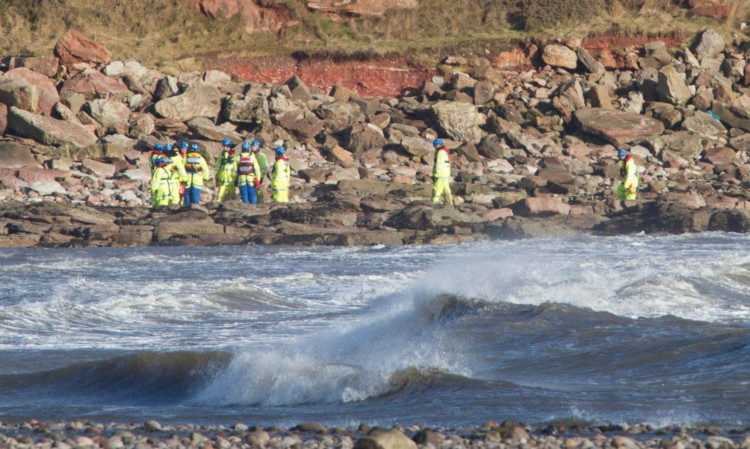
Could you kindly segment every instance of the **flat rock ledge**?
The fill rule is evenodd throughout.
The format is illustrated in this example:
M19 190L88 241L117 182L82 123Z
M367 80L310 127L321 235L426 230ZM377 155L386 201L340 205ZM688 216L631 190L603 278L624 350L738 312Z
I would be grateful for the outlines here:
M566 237L588 234L597 235L616 235L638 233L684 233L709 231L750 232L750 210L743 201L728 200L707 202L701 197L667 195L636 202L599 202L569 205L554 197L527 197L500 208L470 204L455 206L434 206L424 199L405 204L378 196L359 197L336 190L328 193L329 198L312 203L247 205L237 202L199 206L175 206L159 208L112 206L90 206L48 202L28 204L11 201L0 204L0 247L62 248L71 247L94 247L253 245L259 244L313 246L436 244L451 244L482 240Z
M143 448L169 447L174 449L193 448L281 449L295 446L316 449L439 449L443 448L468 449L490 449L502 447L538 449L602 449L606 448L643 449L674 447L701 449L747 449L750 445L748 429L728 430L713 426L689 428L668 427L656 429L648 425L621 426L617 425L584 426L580 425L567 426L551 424L539 428L506 420L502 423L488 422L482 425L453 428L426 428L419 425L384 428L361 424L357 426L335 427L316 422L304 422L292 427L268 426L252 426L242 423L231 425L167 425L151 419L142 424L111 423L106 425L90 421L52 422L31 421L18 424L0 424L0 447L17 448Z

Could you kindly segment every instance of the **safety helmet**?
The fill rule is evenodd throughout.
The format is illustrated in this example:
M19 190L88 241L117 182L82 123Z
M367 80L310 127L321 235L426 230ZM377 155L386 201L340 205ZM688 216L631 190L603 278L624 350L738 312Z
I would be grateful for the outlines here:
M619 150L618 153L618 159L622 159L626 158L627 154L628 153L624 150Z
M191 149L195 151L198 151L199 149L199 147L197 143L192 143L191 145Z
M285 149L281 146L275 148L275 153L278 154L284 155L285 153Z
M438 138L433 141L433 145L434 147L438 147L443 145L443 141L442 140Z
M242 143L242 150L249 150L250 148L250 144L246 141Z
M251 146L256 147L260 147L261 145L261 144L258 140L254 140L251 142Z
M171 144L166 144L164 148L166 152L172 152L173 150L173 145Z
M163 151L164 149L164 147L162 143L158 143L154 145L154 150L157 151Z
M232 139L226 138L222 141L222 145L226 147L230 147L234 145L233 144L231 140Z
M188 149L189 147L188 142L186 141L182 141L180 145L180 148L183 149Z

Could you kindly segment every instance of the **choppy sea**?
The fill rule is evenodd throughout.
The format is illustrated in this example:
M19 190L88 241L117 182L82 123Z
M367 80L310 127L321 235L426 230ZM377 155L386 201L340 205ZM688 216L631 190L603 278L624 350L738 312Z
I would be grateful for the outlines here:
M312 420L334 425L472 425L507 419L533 424L564 422L670 425L711 424L742 427L750 426L750 235L712 233L676 236L585 237L487 242L450 246L311 248L283 247L176 247L60 249L52 250L0 249L0 421L93 419L101 422L157 419L165 423L289 425Z

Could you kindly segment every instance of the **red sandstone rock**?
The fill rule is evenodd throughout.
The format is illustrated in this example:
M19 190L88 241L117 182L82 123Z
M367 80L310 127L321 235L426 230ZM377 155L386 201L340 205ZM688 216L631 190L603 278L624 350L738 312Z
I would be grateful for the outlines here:
M280 4L273 4L273 7L266 7L258 5L252 0L200 0L196 5L201 12L210 17L215 18L221 14L226 18L239 14L242 19L243 30L247 33L263 31L277 31L283 26L287 26L296 22L291 20L291 11L286 5Z
M65 81L60 91L61 95L71 92L82 93L88 101L96 97L110 98L127 97L133 93L121 81L110 78L100 72L94 71L88 72L79 74Z
M54 53L59 59L61 64L69 68L78 63L85 63L93 67L101 65L107 64L111 58L111 52L101 45L77 31L73 30L68 30L57 42L54 48Z
M46 76L26 68L16 68L6 72L5 77L9 79L21 79L26 81L30 84L36 86L38 94L38 109L45 115L50 115L53 108L60 98L53 80Z

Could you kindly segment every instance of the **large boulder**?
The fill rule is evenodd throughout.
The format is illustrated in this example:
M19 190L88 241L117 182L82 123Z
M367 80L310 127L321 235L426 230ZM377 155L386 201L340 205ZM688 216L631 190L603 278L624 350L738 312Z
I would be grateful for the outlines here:
M258 126L262 126L270 122L268 100L263 96L253 96L235 95L226 100L222 111L222 115L226 120L237 123L246 123Z
M97 138L89 129L75 124L36 114L13 107L9 109L8 128L21 137L27 137L47 145L59 146L67 144L76 147L86 147L97 142Z
M622 146L630 142L642 141L662 134L665 129L662 122L642 115L608 108L593 108L579 110L574 113L577 124L582 131L601 138L618 146Z
M276 117L276 123L296 138L306 140L314 137L320 133L323 129L323 122L312 113L301 110L297 110L284 113Z
M30 84L36 86L38 93L38 106L40 111L49 116L54 106L60 99L57 89L53 80L42 74L38 73L26 68L15 68L5 73L5 78L10 79L22 79L26 81Z
M557 44L550 44L545 47L542 53L542 60L547 64L554 67L559 67L573 70L577 68L578 58L577 53L566 46Z
M381 148L388 143L383 134L382 130L377 126L370 124L357 124L345 131L345 147L354 153L361 153L376 148Z
M246 34L268 31L276 32L285 24L292 20L289 18L293 15L286 4L273 3L263 6L253 1L243 0L200 0L195 2L195 6L203 13L210 17L215 18L219 16L228 17L239 15L240 21L240 25Z
M703 149L700 136L686 131L679 131L672 134L662 136L661 139L664 145L663 150L667 150L676 153L685 158L692 159L701 153Z
M4 169L23 168L35 168L39 169L43 167L37 162L28 146L12 141L8 141L6 142L0 142L0 160Z
M687 86L684 79L677 71L673 65L668 65L661 69L658 74L658 79L656 89L657 98L661 101L664 101L676 105L685 105L693 95Z
M35 57L27 56L14 56L3 60L7 65L8 69L25 68L46 76L46 77L53 78L57 75L59 67L59 62L58 58L51 56L39 56Z
M183 94L160 100L154 106L155 111L160 117L182 121L187 121L196 117L215 117L221 112L221 94L216 87L202 82L198 82L187 88Z
M77 93L83 94L86 100L91 100L98 97L111 99L116 98L125 98L131 96L132 93L123 82L108 77L102 73L92 70L88 70L72 77L64 82L60 90L60 96L65 98L66 94Z
M727 130L722 124L721 122L708 113L701 111L696 111L693 116L686 119L682 122L681 127L684 130L692 132L706 138L714 137L726 134Z
M366 436L358 439L354 445L354 449L418 449L417 444L410 438L398 430L392 429L388 430L384 429L380 429L372 432Z
M13 107L25 110L31 112L38 112L39 95L37 87L22 79L9 79L2 77L0 80L0 103L4 104L9 107Z
M226 138L230 139L234 142L242 141L242 136L238 133L232 130L220 126L216 126L211 120L205 117L197 117L187 122L188 127L194 132L207 139L215 141L221 141Z
M89 102L89 112L91 116L104 127L110 127L123 126L128 123L130 114L130 109L124 104L120 102L103 99L97 99Z
M514 215L526 217L531 216L568 215L570 211L570 206L562 202L560 198L550 197L527 197L511 205Z
M111 52L101 45L77 31L73 30L68 30L57 42L54 48L54 54L58 57L61 64L70 68L80 63L84 63L94 67L107 64L112 56Z
M721 102L716 101L713 104L712 112L718 115L720 119L724 124L747 131L750 131L750 108L745 107L738 105L731 106Z
M481 138L481 131L478 125L481 123L481 118L475 106L471 104L459 102L441 101L432 105L431 109L435 122L442 134L458 141L466 141L474 144L478 144Z
M719 54L724 48L726 44L722 37L717 32L712 29L708 29L702 33L700 38L694 48L695 54L701 58L712 58Z

